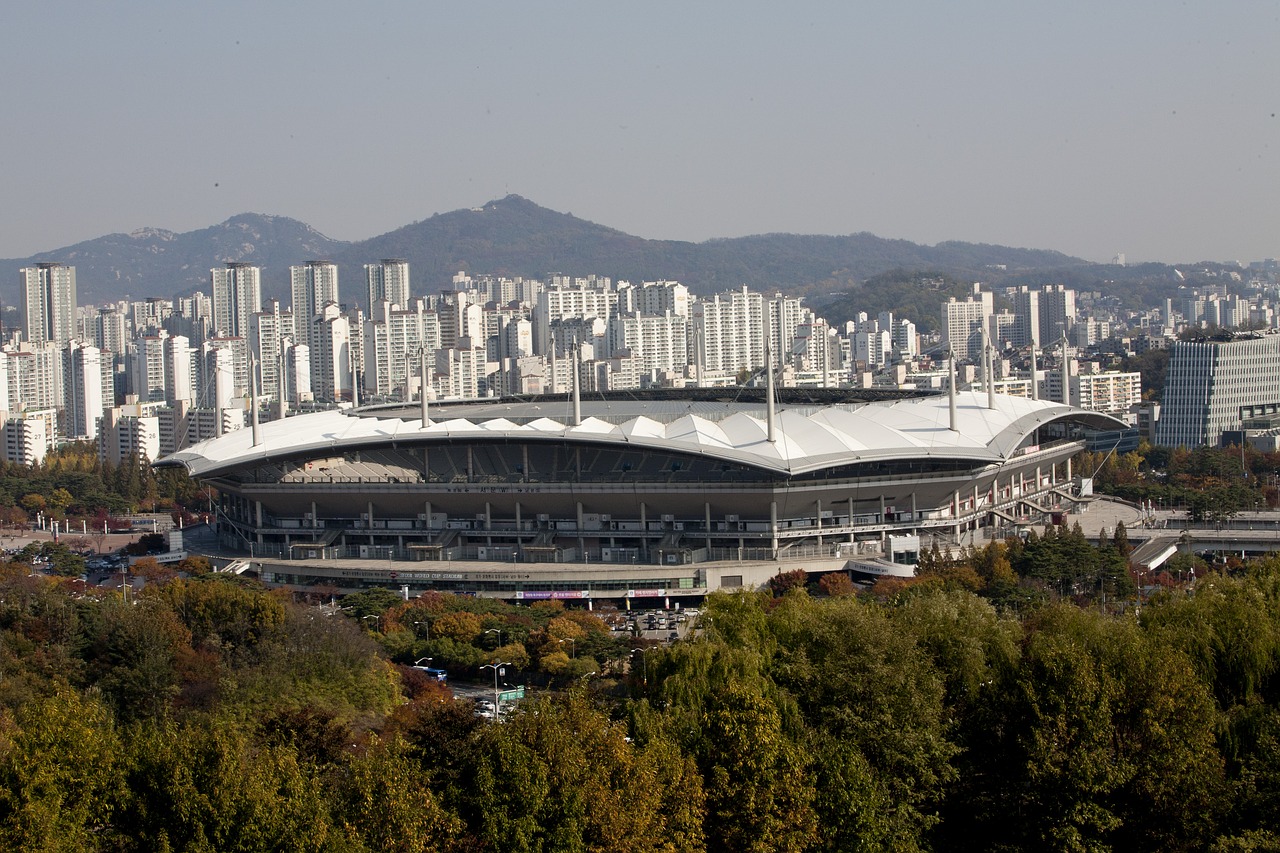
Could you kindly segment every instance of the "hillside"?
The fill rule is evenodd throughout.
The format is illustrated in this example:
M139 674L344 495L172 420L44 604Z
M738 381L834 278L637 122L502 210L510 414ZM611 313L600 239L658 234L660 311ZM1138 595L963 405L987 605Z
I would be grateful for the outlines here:
M183 233L154 229L110 235L21 259L0 260L0 292L9 305L17 299L17 270L38 260L75 264L81 304L95 304L125 297L170 296L208 287L209 269L231 259L252 262L263 267L264 297L286 295L289 265L319 257L338 262L346 295L359 301L363 264L385 257L406 258L411 264L414 294L442 289L457 270L538 277L550 272L609 275L617 279L679 279L701 294L744 285L763 290L842 290L878 274L897 269L941 269L966 277L1002 264L1011 272L1092 266L1057 252L951 242L928 246L861 233L847 236L768 234L695 243L644 239L542 207L514 194L477 208L443 213L359 243L331 240L297 219L244 213L209 228Z
M126 234L113 234L21 259L0 261L0 292L7 304L16 304L18 293L18 270L35 262L54 261L76 266L78 297L81 305L99 304L127 297L138 299L150 296L167 297L209 287L210 269L229 261L247 261L263 267L264 286L267 281L280 286L267 295L279 295L287 288L288 266L304 260L337 254L349 244L329 239L306 224L290 218L245 213L214 226L181 234L151 227Z

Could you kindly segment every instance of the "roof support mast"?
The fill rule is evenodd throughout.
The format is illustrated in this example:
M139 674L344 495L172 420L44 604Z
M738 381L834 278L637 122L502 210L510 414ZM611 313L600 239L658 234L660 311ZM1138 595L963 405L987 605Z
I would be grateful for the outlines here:
M1039 400L1038 389L1037 347L1037 342L1033 339L1031 346L1030 359L1031 391L1031 400Z
M1068 340L1064 329L1062 337L1062 401L1064 405L1070 405L1070 393L1069 389L1070 365L1068 358Z
M258 362L251 354L249 361L250 383L250 397L252 440L252 446L256 447L261 444L261 435L259 417L258 385L257 378Z
M948 351L949 401L949 413L950 417L949 428L952 432L958 432L955 358L953 349Z
M995 409L994 364L994 353L992 344L986 329L984 327L984 338L985 344L984 351L985 359L984 363L985 383L987 387L987 405L988 409Z
M771 444L776 442L775 426L776 412L773 365L771 351L769 346L766 342L765 350L766 372L766 413L767 439Z
M580 369L580 358L581 352L579 347L575 343L574 352L574 356L571 361L572 373L571 381L572 393L573 414L572 419L572 426L577 427L581 425L581 403L579 377Z
M424 346L420 348L420 403L422 428L426 428L429 424L428 409L428 392L427 359L426 348Z

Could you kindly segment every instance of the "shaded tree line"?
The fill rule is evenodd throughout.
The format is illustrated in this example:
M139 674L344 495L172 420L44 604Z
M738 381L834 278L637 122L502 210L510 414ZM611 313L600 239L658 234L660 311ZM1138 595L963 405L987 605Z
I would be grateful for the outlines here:
M760 851L1100 849L1257 850L1280 846L1280 559L1273 558L1154 597L1137 617L1042 600L1015 613L942 578L864 596L833 582L826 598L793 583L787 591L712 595L694 640L627 650L616 668L533 697L501 723L479 719L472 706L388 659L386 648L425 612L436 626L490 619L510 629L528 617L527 635L492 636L493 654L521 644L527 652L584 615L551 606L505 610L446 596L386 606L370 593L343 599L347 612L304 605L245 580L213 574L156 578L134 601L27 574L23 565L0 565L0 846L13 850L509 850ZM966 569L991 584L1017 577L1018 567L1075 550L1074 533L1056 530L1036 541L970 556Z

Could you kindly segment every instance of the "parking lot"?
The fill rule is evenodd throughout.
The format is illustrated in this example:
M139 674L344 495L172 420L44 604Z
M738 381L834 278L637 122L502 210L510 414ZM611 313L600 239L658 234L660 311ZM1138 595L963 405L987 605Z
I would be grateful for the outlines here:
M686 638L697 626L700 615L700 610L692 608L681 610L643 610L623 611L600 614L600 618L608 625L615 636L626 636L653 643L666 643Z

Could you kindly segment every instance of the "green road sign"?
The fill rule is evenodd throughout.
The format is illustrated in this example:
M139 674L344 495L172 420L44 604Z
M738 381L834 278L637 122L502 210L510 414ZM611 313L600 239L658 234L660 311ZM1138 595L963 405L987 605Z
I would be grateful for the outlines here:
M525 691L523 685L517 688L499 693L499 701L511 701L520 700L525 697Z

